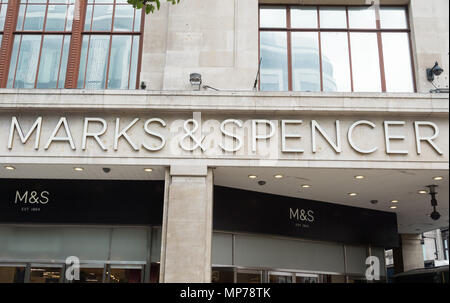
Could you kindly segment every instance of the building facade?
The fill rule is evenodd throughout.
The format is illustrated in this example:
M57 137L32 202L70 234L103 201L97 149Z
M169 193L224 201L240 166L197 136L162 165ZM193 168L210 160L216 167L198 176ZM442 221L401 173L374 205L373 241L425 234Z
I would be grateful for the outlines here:
M448 0L331 1L321 0L183 0L177 5L164 4L150 16L129 6L125 0L0 0L0 189L0 282L70 282L66 270L79 260L81 282L271 282L283 283L366 282L369 276L383 282L386 278L385 250L392 249L397 272L424 267L421 233L437 229L448 229L448 134Z

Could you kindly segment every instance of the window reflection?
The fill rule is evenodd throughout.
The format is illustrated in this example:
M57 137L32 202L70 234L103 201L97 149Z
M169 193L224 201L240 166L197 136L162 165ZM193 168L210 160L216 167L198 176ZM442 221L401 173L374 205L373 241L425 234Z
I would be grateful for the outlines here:
M317 15L317 7L313 6L309 6L305 7L292 7L290 11L291 15L291 27L296 28L317 28L317 20L318 22Z
M409 42L409 38L407 33L382 33L383 52L386 83L386 90L389 92L414 92L411 64L411 60Z
M380 24L381 28L398 29L405 29L408 27L407 24L406 9L402 7L381 7L380 10Z
M44 17L45 15L46 5L27 5L25 19L24 23L23 30L40 31L43 29Z
M381 92L381 85L379 61L377 34L375 33L350 33L352 63L353 77L354 91L359 92Z
M125 89L136 87L137 66L139 46L139 36L123 35L85 35L83 38L78 85L79 88L97 89L111 88L109 89ZM108 82L106 86L107 72L108 70ZM111 43L111 51L108 50Z
M18 53L18 57L17 62L15 68L10 68L9 74L10 82L15 85L9 87L20 88L34 88L37 67L38 63L40 46L41 42L41 35L16 35L14 45L13 54ZM20 50L18 49L20 44ZM17 46L17 50L15 49Z
M39 65L39 71L38 80L36 86L38 88L50 88L63 87L65 79L65 72L67 64L68 49L70 40L70 36L54 35L49 35L44 37L40 62ZM61 60L61 55L63 56L63 60Z
M292 90L297 91L382 92L414 92L414 83L409 45L410 40L405 7L347 6L295 6L262 7L260 14L260 55L262 59L260 85L260 89L264 91ZM376 20L377 10L379 10L381 21L381 29ZM290 12L290 25L285 25L287 12ZM383 53L384 65L379 53ZM279 27L279 30L269 29ZM381 78L382 73L386 77Z
M68 7L64 5L49 5L48 9L46 22L45 29L47 31L64 31L65 27L66 15L68 11Z
M94 31L110 31L111 29L112 21L113 5L95 5L93 9L92 26L91 30Z
M267 7L262 7L260 10L260 27L275 28L281 28L286 27L286 9L283 7L278 7L280 8L274 7L269 8Z
M128 76L130 63L132 38L131 36L113 36L112 38L110 60L110 66L108 80L108 88L126 89L128 88L129 82Z
M262 59L261 66L261 90L268 91L280 91L288 89L287 51L287 38L286 33L280 32L261 32L260 37L261 45L260 50Z
M140 35L132 35L133 32L139 32L141 24L141 10L136 10L125 1L100 0L102 1L88 1L80 60L79 73L77 87L91 89L130 89L136 87L140 38ZM115 32L122 32L117 36ZM130 33L129 35L123 33Z
M117 31L133 31L133 19L135 10L134 9L131 5L117 5L115 10L114 25L114 30Z
M320 7L319 11L320 19L320 27L323 28L347 28L346 12L345 7Z
M369 7L348 7L349 26L350 28L371 29L376 29L376 20L375 9L374 5Z
M347 33L339 32L323 32L321 35L322 57L323 85L323 91L337 91L346 92L351 91L350 70L348 40Z
M65 75L70 37L61 35L15 35L14 43L8 79L7 87L22 88L34 88L36 83L36 88L55 88L64 86ZM36 79L36 73L38 73L37 82ZM40 55L41 44L42 46L42 51Z
M293 90L298 91L320 91L320 65L319 56L318 33L314 32L294 32L292 35L292 70Z
M92 35L88 41L89 43L88 56L86 64L86 68L85 83L84 87L88 89L100 89L105 88L106 78L107 65L108 61L109 44L110 36L104 35ZM83 44L83 49L85 46Z

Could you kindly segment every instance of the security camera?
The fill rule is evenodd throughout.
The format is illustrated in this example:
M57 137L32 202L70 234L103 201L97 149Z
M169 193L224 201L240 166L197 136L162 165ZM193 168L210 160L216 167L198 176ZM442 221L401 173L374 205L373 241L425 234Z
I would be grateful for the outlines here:
M427 77L428 81L432 81L434 80L434 76L438 76L442 74L443 70L438 64L438 62L435 62L434 66L431 68L426 69L427 75Z
M439 212L435 211L433 211L430 216L432 219L436 221L439 220L440 216L441 216Z
M141 81L140 88L144 90L147 88L147 85L145 81Z
M258 184L261 186L265 185L266 183L266 181L260 180L259 182L258 180Z
M103 173L108 173L112 170L109 168L105 167L101 169L105 172Z
M371 200L370 203L373 204L377 204L378 202L378 200Z

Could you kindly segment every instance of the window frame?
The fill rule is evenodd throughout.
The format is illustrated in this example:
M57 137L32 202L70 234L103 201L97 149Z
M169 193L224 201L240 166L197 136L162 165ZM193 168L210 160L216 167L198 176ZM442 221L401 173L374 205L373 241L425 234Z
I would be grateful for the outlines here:
M44 3L28 3L28 1L24 3L20 1L18 8L17 14L19 14L21 5L25 5L25 9L22 22L21 29L17 30L19 19L17 18L15 23L13 26L14 29L13 34L12 44L14 44L15 38L20 36L15 68L12 86L14 86L16 79L20 53L23 36L26 35L40 36L40 43L38 59L35 76L33 88L37 88L40 65L43 43L44 45L44 36L64 36L61 42L61 46L58 71L57 75L56 88L58 88L60 79L61 65L63 61L62 57L64 49L64 41L68 35L69 38L72 32L66 30L68 23L68 10L66 12L66 17L64 25L64 30L60 31L46 31L46 27L48 12L49 5L66 6L68 9L71 4L66 1L66 3L51 3L50 4L48 0ZM42 30L25 30L24 27L29 6L41 6L46 5L42 27ZM10 69L10 64L13 58L10 56L10 61L7 63ZM8 71L7 79L9 76L9 69ZM14 47L12 47L11 50L12 51Z
M353 71L351 49L350 33L376 33L377 37L381 92L386 94L386 78L384 64L382 37L382 33L407 33L408 37L411 66L411 72L413 91L415 94L417 90L411 34L411 30L409 16L409 11L407 6L395 5L382 5L381 8L388 7L395 7L405 9L407 27L405 29L381 28L379 7L375 6L376 22L376 28L350 28L349 21L349 7L371 7L368 5L319 5L307 4L303 5L275 4L262 4L260 3L258 7L258 65L261 58L261 32L285 32L287 37L287 60L288 82L288 91L293 91L292 51L292 33L299 32L311 32L318 33L318 47L320 82L320 90L316 92L324 92L323 77L322 49L321 40L321 33L326 32L336 32L347 33L347 41L349 56L349 60L351 93L355 92L354 88ZM316 7L317 28L293 28L291 25L291 9L297 7ZM320 25L320 8L325 8L328 7L336 7L345 8L346 20L346 28L322 28ZM261 8L271 8L269 7L285 8L286 12L286 27L261 27ZM258 90L261 90L261 77L259 77L258 86Z
M108 62L105 87L101 89L107 89L108 85L109 67L111 51L112 35L120 35L139 36L139 45L136 72L136 79L134 89L138 89L139 87L143 45L143 36L145 21L145 13L142 9L140 10L135 9L133 21L133 31L129 32L121 31L113 31L114 19L114 14L116 5L130 5L113 0L108 4L113 6L112 24L110 31L84 31L88 2L87 0L74 0L74 17L77 12L77 6L81 15L78 21L73 18L71 31L45 31L48 9L49 5L69 5L68 3L62 4L51 3L47 0L45 3L21 3L21 1L14 1L14 3L8 3L4 28L1 32L3 36L0 48L0 88L6 88L7 86L10 67L15 37L19 35L40 35L41 39L38 62L34 85L36 89L44 35L55 35L70 36L69 46L64 88L71 89L76 89L78 81L82 42L85 35L109 35ZM21 4L32 5L46 5L42 30L24 30L22 25L22 30L17 30L18 17ZM137 18L137 14L140 14L140 24L134 32L134 23ZM61 68L62 58L60 58L60 62L56 89L58 89L59 75ZM133 87L130 82L130 77L131 63L128 76L129 89L133 89ZM94 5L109 5L106 3L96 4L94 0ZM25 21L26 13L25 10L23 22ZM14 81L16 76L16 70L14 73ZM67 27L67 19L64 27ZM17 56L20 54L20 46ZM63 46L61 49L61 56L63 51ZM130 64L132 57L130 55ZM64 45L64 37L62 42ZM132 38L132 44L134 39ZM17 69L17 63L15 68Z
M96 5L97 6L102 6L113 5L110 3L95 3L95 0L92 3L86 3L84 10L85 16L83 24L85 23L88 11L86 6L90 5L93 7L90 18L91 22L89 30L85 30L85 24L81 26L81 47L85 36L89 36L88 41L86 57L86 64L84 70L85 74L83 80L83 89L85 89L86 83L86 77L90 46L91 36L109 36L109 42L106 72L105 85L104 89L108 89L109 72L110 68L112 40L113 36L131 36L131 52L129 60L128 81L129 88L131 83L130 84L131 67L134 36L140 36L139 41L138 60L137 65L135 89L139 88L140 61L142 52L142 38L144 18L144 13L143 9L140 10L134 9L133 23L131 31L114 31L115 14L117 5L124 6L131 5L124 3L118 2L114 0L113 11L111 17L111 27L109 31L98 31L92 30L93 20ZM134 31L136 18L139 13L141 13L139 31ZM80 50L79 62L81 63L81 52ZM78 81L79 75L77 75L77 83Z

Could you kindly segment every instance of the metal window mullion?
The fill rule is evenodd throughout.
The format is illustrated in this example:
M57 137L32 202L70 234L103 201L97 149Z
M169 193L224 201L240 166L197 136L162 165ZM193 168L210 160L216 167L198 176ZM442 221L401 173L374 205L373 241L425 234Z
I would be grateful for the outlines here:
M413 82L413 88L414 92L418 92L417 91L416 74L415 69L414 55L412 42L411 35L411 31L409 10L410 9L406 8L406 17L408 33L408 40L409 44L410 58L411 70Z
M384 60L381 33L380 16L379 7L375 7L376 25L377 33L376 31L377 36L377 40L379 57L380 77L381 84L381 88L382 92L386 92L386 84L385 77Z
M130 57L129 62L128 75L127 88L130 89L130 83L131 69L132 65L133 51L134 38L135 37L131 36L131 42Z
M60 87L59 86L59 80L61 68L63 53L64 48L64 44L66 36L64 34L62 37L61 47L60 56L58 71L57 75L56 88Z
M34 88L37 88L37 83L39 72L41 55L42 53L42 49L44 40L44 36L46 25L48 9L48 0L47 0L46 5L44 16L43 27L41 34L41 40L39 52L38 61L36 69L36 73L35 77ZM25 18L24 19L25 21Z
M15 83L17 70L19 63L20 52L21 48L21 44L23 36L24 35L20 35L20 39L18 48L16 60L16 64L14 74L12 86L13 89L15 87ZM15 41L15 37L14 35L14 39Z
M347 39L348 47L349 59L350 75L351 92L354 92L353 73L352 59L351 50L350 30L349 21L348 6L347 8L346 6L346 11L347 29L348 29L347 34Z
M320 82L320 91L323 91L323 68L321 44L321 40L320 23L320 15L319 6L317 6L317 21L319 30L318 33L318 41L319 59L319 66L320 72L319 70Z
M140 79L141 65L142 61L143 43L143 36L145 20L145 12L142 8L141 12L141 16L140 20L141 24L140 23L139 40L139 44L138 59L137 63L138 65L136 71L136 83L135 87L136 89L139 88Z
M108 89L109 73L110 65L112 41L113 35L112 33L108 36L110 37L109 42L108 56L107 63L107 68L106 73L105 84L104 89Z
M42 50L44 39L44 33L41 33L41 39L39 52L38 59L38 63L37 63L35 79L34 88L37 88L37 83L39 71L41 55L42 54Z
M289 30L291 26L290 9L288 5L286 8L286 13L287 39L287 53L288 83L288 90L291 91L293 90L293 85L292 62L292 51L291 34Z
M111 25L110 36L109 46L107 64L107 68L106 73L105 84L104 88L106 89L108 88L109 72L110 67L111 51L113 34L114 22L115 17L115 13L116 3L115 5L116 0L114 0L113 8Z
M89 58L90 46L91 35L88 35L88 42L86 54L86 58L84 74L83 79L83 88L85 88L86 82L87 69L88 63ZM83 44L84 36L83 34L82 36L83 38L81 42L81 46ZM79 62L81 59L81 53L80 51L80 55Z

